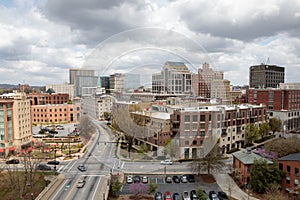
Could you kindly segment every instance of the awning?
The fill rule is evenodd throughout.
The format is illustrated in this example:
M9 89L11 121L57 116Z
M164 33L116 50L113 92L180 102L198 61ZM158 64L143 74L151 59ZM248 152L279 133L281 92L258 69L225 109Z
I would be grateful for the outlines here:
M13 147L9 147L9 151L15 151L16 149L16 148L12 146Z
M0 148L0 153L6 152L5 151L5 149L4 148Z

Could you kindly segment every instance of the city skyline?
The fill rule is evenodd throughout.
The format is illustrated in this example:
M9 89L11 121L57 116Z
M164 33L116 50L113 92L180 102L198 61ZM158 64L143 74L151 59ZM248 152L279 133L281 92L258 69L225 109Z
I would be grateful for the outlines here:
M230 80L233 85L249 85L249 67L263 63L285 67L285 82L299 82L300 45L299 30L300 4L296 1L283 2L274 0L266 2L254 1L244 3L236 1L183 1L125 2L119 1L97 1L91 0L86 2L76 1L64 1L52 0L34 1L30 0L22 1L15 1L3 1L0 5L0 35L2 39L0 43L0 74L1 83L11 84L26 83L33 85L60 84L68 81L68 69L73 68L82 68L89 67L94 55L102 58L95 63L100 66L95 70L105 75L117 72L137 72L142 75L149 74L159 71L166 61L172 61L185 62L194 73L197 68L201 68L203 63L208 62L215 70L224 71L224 78Z

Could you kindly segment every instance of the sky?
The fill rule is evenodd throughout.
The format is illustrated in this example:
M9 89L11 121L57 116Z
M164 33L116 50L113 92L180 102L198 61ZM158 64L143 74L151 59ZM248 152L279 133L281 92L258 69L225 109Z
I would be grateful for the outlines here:
M249 66L263 63L281 66L285 67L285 82L299 82L300 72L300 0L253 0L249 1L229 0L153 0L133 0L129 1L119 0L23 0L1 0L0 7L0 83L37 85L56 84L68 82L69 68L93 68L98 75L107 75L118 72L127 73L136 73L141 75L143 84L147 85L151 84L151 74L159 72L166 61L173 61L184 62L194 74L206 62L215 70L224 72L224 78L230 80L232 85L249 85Z

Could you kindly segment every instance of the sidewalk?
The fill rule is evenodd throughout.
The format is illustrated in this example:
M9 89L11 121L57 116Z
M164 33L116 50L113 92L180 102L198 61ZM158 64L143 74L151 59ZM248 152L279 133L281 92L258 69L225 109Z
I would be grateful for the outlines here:
M215 178L217 183L224 192L225 192L229 195L230 194L229 190L231 190L231 197L232 197L238 200L260 200L249 195L239 188L238 186L231 177L227 174L213 174Z

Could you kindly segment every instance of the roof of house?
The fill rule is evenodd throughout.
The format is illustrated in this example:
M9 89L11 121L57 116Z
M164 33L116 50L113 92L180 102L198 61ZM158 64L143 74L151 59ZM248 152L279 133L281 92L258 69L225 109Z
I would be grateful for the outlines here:
M289 155L282 157L277 160L281 161L296 161L300 162L300 152L296 153L290 154Z
M268 164L272 164L273 163L272 161L265 158L251 151L245 150L241 150L243 151L234 152L232 155L242 162L244 164L253 164L255 160L263 159L263 160L267 161Z

